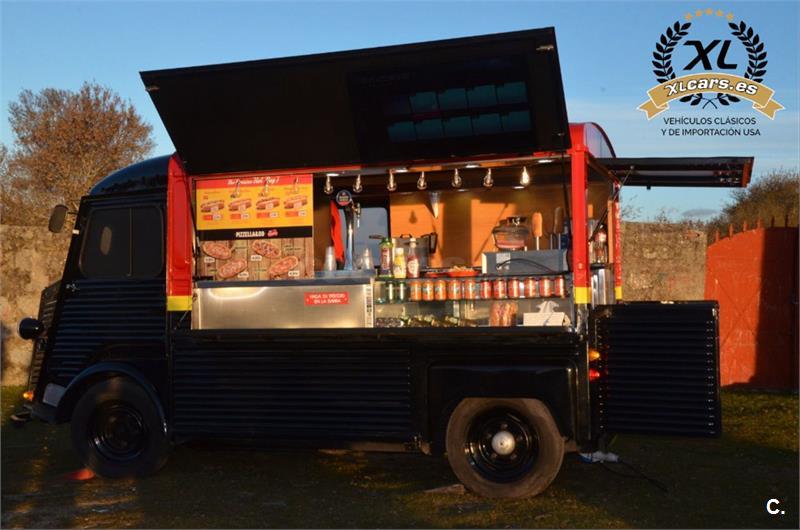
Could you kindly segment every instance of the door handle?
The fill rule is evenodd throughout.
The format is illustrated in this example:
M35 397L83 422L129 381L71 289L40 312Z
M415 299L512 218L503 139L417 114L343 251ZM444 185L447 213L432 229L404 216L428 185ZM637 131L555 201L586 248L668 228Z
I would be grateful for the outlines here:
M70 293L74 293L78 292L79 288L78 287L75 283L67 283L65 287L66 291Z

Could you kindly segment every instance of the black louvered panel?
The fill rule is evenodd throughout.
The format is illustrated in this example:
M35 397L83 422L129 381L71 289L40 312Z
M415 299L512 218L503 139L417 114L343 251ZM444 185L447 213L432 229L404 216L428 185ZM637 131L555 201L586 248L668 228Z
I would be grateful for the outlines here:
M193 341L186 335L175 339L173 354L174 430L183 435L218 435L269 436L290 438L363 439L407 439L411 430L411 392L409 352L404 350L359 351L326 347L298 349L266 341L228 342L224 339Z
M60 280L43 289L40 298L38 319L43 325L45 330L42 336L34 342L31 363L29 373L28 389L34 390L40 378L48 337L51 334L50 329L53 321L53 317L57 303Z
M142 357L165 351L166 300L164 279L149 280L80 280L75 282L78 291L65 294L48 361L48 370L53 379L62 383L68 382L91 362L140 348Z
M691 436L718 436L721 432L718 367L718 311L716 302L679 302L673 303L643 302L602 307L595 313L594 328L597 343L603 359L601 366L603 375L599 383L598 407L603 431L613 433L669 434Z

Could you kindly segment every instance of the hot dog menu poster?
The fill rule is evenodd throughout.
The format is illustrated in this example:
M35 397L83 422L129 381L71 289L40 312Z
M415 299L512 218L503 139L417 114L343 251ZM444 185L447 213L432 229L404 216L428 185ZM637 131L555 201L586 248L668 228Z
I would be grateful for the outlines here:
M284 176L251 176L236 178L219 178L196 181L196 215L201 254L197 264L199 275L217 280L269 280L313 277L313 229L312 178L310 174Z
M313 206L312 175L307 174L299 175L267 176L245 176L238 178L221 178L196 180L196 224L198 230L287 227L311 226L313 218Z

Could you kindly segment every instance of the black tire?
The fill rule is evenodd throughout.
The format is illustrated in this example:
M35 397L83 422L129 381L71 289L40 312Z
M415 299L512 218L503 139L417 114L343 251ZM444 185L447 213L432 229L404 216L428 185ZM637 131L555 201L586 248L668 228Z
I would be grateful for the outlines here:
M448 460L453 471L460 481L471 491L484 497L517 498L537 495L549 486L560 470L564 453L564 441L548 408L541 401L530 399L467 398L460 402L449 419L446 435L446 447Z
M96 384L89 388L76 405L71 419L71 431L73 446L84 464L100 476L111 478L146 475L155 472L165 464L169 451L169 442L162 425L161 418L155 403L139 385L126 377L115 377Z

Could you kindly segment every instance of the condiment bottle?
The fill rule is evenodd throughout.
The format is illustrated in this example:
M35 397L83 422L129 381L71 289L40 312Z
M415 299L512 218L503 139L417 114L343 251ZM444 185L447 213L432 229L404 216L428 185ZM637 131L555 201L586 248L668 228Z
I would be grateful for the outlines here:
M417 244L415 238L411 236L409 244L410 247L409 254L407 258L407 278L419 278L420 274L419 260L416 254L416 248Z
M382 277L392 277L392 265L393 257L391 240L387 237L384 237L379 245L380 249L380 260L379 275Z
M394 278L399 279L406 279L406 269L407 267L404 249L405 248L399 247L394 250L394 260L393 264L392 271Z

